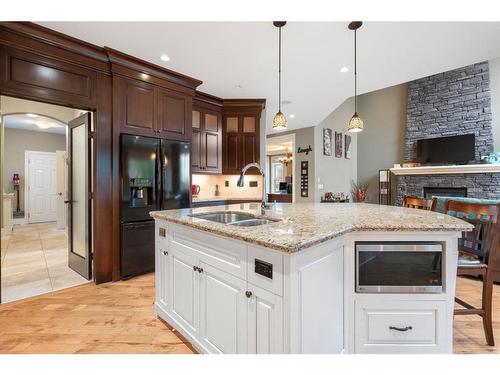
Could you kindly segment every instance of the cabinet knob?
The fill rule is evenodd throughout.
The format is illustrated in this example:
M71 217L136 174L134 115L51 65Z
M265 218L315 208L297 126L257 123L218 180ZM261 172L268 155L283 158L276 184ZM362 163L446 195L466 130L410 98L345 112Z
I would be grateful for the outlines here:
M245 295L246 295L247 298L251 298L252 296L252 292L250 291L246 291Z
M203 268L199 268L198 266L198 271L199 273L203 273Z
M197 266L193 266L193 271L198 271L198 267Z
M168 255L168 251L164 250L163 253L164 255Z

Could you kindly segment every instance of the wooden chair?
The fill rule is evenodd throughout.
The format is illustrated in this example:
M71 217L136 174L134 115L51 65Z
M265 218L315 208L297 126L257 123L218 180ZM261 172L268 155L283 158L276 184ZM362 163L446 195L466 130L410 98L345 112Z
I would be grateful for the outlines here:
M420 209L434 211L436 206L437 201L435 197L431 199L412 196L404 196L404 198L402 204L403 207Z
M458 217L474 225L474 229L470 232L464 232L458 244L459 255L457 272L457 276L481 276L483 284L482 291L482 303L481 308L477 308L455 296L455 302L463 307L454 311L455 315L478 315L482 317L487 344L494 347L494 340L492 324L492 308L493 286L495 274L500 272L500 204L481 204L446 200L445 205L445 213Z

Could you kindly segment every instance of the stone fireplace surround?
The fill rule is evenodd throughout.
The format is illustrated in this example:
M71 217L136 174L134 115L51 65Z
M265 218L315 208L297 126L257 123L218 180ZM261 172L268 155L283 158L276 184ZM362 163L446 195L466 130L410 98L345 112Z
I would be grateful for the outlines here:
M408 87L407 118L405 137L405 161L410 162L415 160L416 143L418 139L431 138L474 133L476 137L476 159L493 152L493 143L489 69L488 62L483 62L409 82ZM397 183L396 205L401 205L404 195L424 196L424 188L467 188L467 197L482 199L500 199L500 172L462 173L458 170L455 172L446 172L442 174L422 172L399 173L395 171Z

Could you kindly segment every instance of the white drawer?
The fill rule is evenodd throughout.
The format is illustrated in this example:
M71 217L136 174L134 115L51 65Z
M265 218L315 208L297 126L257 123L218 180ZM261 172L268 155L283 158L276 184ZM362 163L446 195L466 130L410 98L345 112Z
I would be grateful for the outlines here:
M375 302L357 301L356 306L355 335L355 349L357 353L390 353L421 352L439 352L443 347L442 339L445 331L445 302L441 301L382 301Z
M248 278L248 282L258 286L277 295L282 296L283 290L283 255L279 253L263 248L248 246L248 267L247 272ZM266 276L255 272L260 268L258 267L273 271Z
M246 264L247 252L246 245L214 234L207 234L202 231L190 229L187 230L183 227L179 225L169 225L169 246L177 251L183 252L199 260L242 279L246 279Z

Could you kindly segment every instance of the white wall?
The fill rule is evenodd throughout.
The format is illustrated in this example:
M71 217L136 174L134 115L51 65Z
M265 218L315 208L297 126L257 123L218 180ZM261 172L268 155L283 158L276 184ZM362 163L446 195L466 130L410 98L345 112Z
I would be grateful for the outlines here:
M315 197L315 201L320 201L325 192L342 193L350 194L351 186L351 181L357 182L357 156L358 152L357 143L357 134L347 132L348 123L354 112L354 102L353 98L349 98L337 108L318 125L314 129L314 137L316 146L314 150L315 158L315 174L316 180L314 181ZM327 156L323 155L323 128L328 128L332 129L332 156ZM342 133L342 158L335 158L334 142L335 131ZM345 134L351 135L351 159L345 159ZM319 189L318 184L323 184L323 189ZM359 113L362 117L362 112Z
M500 152L500 58L489 61L490 77L491 104L492 118L492 126L494 146L494 152Z

